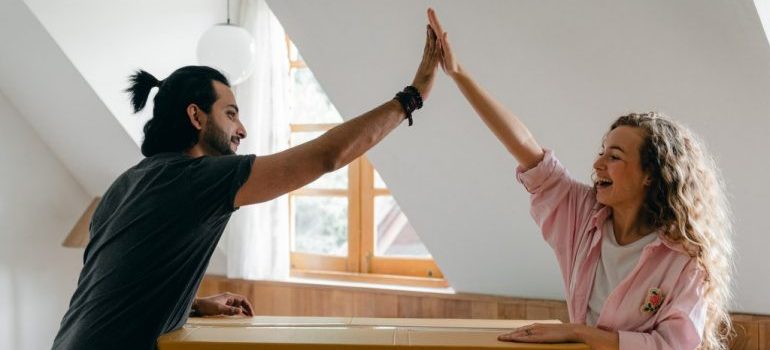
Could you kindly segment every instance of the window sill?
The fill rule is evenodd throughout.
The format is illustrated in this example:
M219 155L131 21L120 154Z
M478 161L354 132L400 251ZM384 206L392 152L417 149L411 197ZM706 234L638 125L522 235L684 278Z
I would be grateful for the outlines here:
M286 282L320 285L345 287L379 289L416 292L443 294L456 294L444 279L388 275L322 271L291 269L290 277Z

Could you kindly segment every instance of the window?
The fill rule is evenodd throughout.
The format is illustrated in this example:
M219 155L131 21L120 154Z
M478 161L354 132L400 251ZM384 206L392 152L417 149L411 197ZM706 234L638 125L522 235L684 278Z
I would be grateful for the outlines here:
M291 255L292 276L329 277L353 280L441 287L447 286L440 270L377 172L366 157L362 156L343 168L323 176L314 182L289 194L290 209ZM290 125L291 133L290 146L295 146L313 139L342 122L341 117L323 91L292 42L287 37L291 79L289 95Z

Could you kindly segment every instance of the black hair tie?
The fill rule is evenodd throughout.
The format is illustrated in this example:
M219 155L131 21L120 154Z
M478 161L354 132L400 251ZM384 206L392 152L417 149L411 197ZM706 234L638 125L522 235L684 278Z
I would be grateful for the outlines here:
M419 92L415 87L410 85L410 86L405 87L403 91L397 93L394 98L396 100L399 102L406 115L404 119L408 119L408 125L411 126L413 125L412 113L414 110L422 108L423 104L422 98Z

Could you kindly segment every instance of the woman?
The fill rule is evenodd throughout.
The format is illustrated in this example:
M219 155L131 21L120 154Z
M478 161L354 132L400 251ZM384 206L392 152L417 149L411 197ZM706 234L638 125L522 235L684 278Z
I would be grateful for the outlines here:
M590 186L579 183L570 177L551 151L542 149L524 124L514 115L485 92L458 63L434 11L429 8L428 17L443 53L442 67L486 124L518 162L517 178L531 194L532 215L541 228L544 238L554 250L562 272L571 324L533 324L502 335L499 340L523 342L583 342L595 349L721 349L731 321L725 306L729 297L731 245L728 209L721 182L713 162L696 138L684 127L656 113L626 115L616 120L604 138L601 151L594 163L594 185Z

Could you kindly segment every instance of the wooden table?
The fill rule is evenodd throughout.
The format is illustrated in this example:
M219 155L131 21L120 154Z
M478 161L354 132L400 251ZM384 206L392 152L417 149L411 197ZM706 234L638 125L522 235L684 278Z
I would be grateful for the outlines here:
M535 344L500 342L495 337L507 330L533 323L559 323L558 320L534 321L530 320L425 319L367 318L337 317L297 317L259 316L251 318L222 317L218 318L191 318L183 328L161 336L158 340L158 350L219 349L227 350L246 349L280 349L284 350L305 349L338 349L345 350L410 348L423 350L480 349L500 348L541 350L550 349L589 350L588 345L575 343L565 344Z

